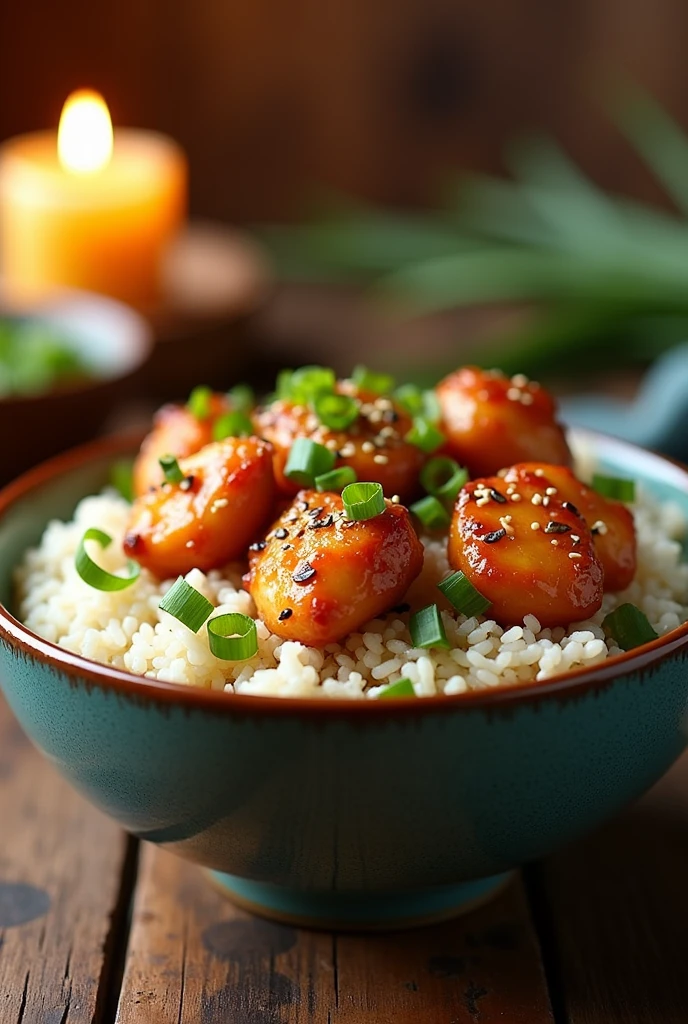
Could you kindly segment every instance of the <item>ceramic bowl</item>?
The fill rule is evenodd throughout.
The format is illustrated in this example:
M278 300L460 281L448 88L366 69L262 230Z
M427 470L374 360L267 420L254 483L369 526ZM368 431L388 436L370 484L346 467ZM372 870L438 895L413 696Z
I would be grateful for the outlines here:
M688 626L600 666L539 684L433 698L390 701L299 700L227 695L138 678L70 654L30 633L12 614L12 568L23 549L37 542L49 518L69 517L78 499L103 485L112 459L123 454L127 443L108 441L74 451L29 473L0 494L0 676L7 699L26 732L75 787L132 833L207 867L239 904L274 918L313 925L361 928L419 923L447 916L493 893L515 867L546 854L609 817L652 785L685 748L688 701ZM642 480L663 499L673 498L688 512L688 470L620 441L599 437L594 440L604 468Z
M75 291L60 290L51 297L30 305L15 303L4 297L0 283L0 318L7 316L26 318L54 329L64 344L72 348L92 370L90 376L75 383L35 394L12 396L0 399L0 437L5 439L0 456L0 483L5 483L31 466L96 435L121 400L131 393L140 372L150 357L153 339L148 324L138 313L124 305L108 298Z

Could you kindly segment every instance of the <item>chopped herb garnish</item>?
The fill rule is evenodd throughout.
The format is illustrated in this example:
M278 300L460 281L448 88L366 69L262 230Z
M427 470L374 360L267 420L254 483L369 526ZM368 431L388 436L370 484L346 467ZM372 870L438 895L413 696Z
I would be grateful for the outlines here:
M658 638L658 634L652 626L647 617L641 610L631 603L624 603L607 615L603 621L602 625L606 633L611 636L622 650L627 651Z
M359 521L371 519L384 512L386 507L382 486L375 482L358 482L347 485L342 492L342 499L345 512L349 519Z
M438 606L434 603L421 609L410 617L409 628L413 645L418 648L442 647L446 649L450 648Z
M356 482L357 477L355 471L350 466L344 466L320 475L315 478L315 483L316 489L320 492L330 492L341 493L342 489L349 484Z
M334 431L346 431L359 417L359 404L355 399L348 395L332 393L323 393L316 396L313 405L314 411L323 425Z
M236 437L251 436L254 432L253 424L245 412L237 410L225 413L216 420L213 426L213 439L217 442L229 437Z
M106 592L111 592L123 590L135 583L140 574L140 566L132 560L127 561L128 576L115 575L103 569L95 563L87 553L85 546L88 541L93 541L99 544L102 549L106 549L112 543L112 538L106 533L96 528L86 529L75 555L75 567L78 574L87 584L95 589Z
M444 505L434 495L429 495L410 505L410 510L421 522L425 527L431 530L445 528L450 524L450 516Z
M304 487L312 487L316 478L332 470L336 460L335 454L324 446L304 437L297 437L292 445L284 471L286 478Z
M164 456L159 459L159 463L163 472L166 482L173 484L179 484L185 479L184 474L179 465L177 458L170 454Z
M445 435L432 423L428 420L422 417L415 417L412 428L407 432L404 438L406 442L419 448L423 451L428 454L432 453L444 444L446 440Z
M415 691L412 682L407 678L401 678L396 682L387 686L385 690L378 695L378 699L382 699L406 697L415 697Z
M212 390L205 386L198 386L192 390L187 403L187 409L197 420L204 420L208 418L211 412Z
M369 370L365 366L359 365L354 368L351 377L352 381L356 384L359 389L370 391L379 395L386 395L390 393L394 387L394 378L390 375Z
M462 571L456 571L438 584L438 588L449 600L456 610L468 617L480 615L490 607L491 602L478 591Z
M616 500L628 503L632 503L635 499L635 484L633 480L629 479L599 474L594 474L592 482L593 489L605 497Z
M212 603L202 594L187 582L182 575L176 581L163 597L159 605L160 610L165 611L181 622L193 632L197 633L214 609Z

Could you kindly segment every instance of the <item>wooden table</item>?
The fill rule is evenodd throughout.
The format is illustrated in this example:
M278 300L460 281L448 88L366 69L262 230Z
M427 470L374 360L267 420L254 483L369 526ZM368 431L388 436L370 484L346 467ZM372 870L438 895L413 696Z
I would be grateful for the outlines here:
M635 1024L686 1024L688 1013L688 759L684 759L644 800L589 838L526 870L497 900L470 915L439 926L389 935L351 936L294 930L247 916L214 890L196 867L131 838L72 791L29 744L0 697L0 1024L301 1024Z

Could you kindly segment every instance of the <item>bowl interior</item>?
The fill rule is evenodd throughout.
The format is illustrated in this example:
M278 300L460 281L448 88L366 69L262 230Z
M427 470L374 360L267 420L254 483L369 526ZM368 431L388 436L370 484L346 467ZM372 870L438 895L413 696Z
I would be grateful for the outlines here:
M80 498L96 493L108 483L111 466L115 459L135 453L137 445L136 439L114 438L92 444L76 452L67 453L32 471L5 491L5 511L0 514L0 602L12 612L13 570L25 550L38 543L47 523L54 519L70 519ZM574 450L581 453L583 465L592 468L592 458L600 471L632 478L661 500L675 502L688 518L688 469L655 454L648 452L622 441L583 430L575 430L571 435Z

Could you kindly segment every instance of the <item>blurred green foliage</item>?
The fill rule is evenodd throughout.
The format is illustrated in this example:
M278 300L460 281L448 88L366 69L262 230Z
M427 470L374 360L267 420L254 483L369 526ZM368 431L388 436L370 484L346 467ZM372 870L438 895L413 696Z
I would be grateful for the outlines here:
M430 214L386 210L347 200L331 203L309 222L298 226L271 226L260 230L282 275L290 279L353 283L366 286L374 298L423 314L488 303L534 303L534 315L524 327L465 354L472 361L500 366L507 372L573 371L586 365L584 357L594 354L596 365L609 367L629 362L647 363L658 353L688 337L688 140L667 113L643 91L626 83L609 108L616 123L650 167L676 206L676 215L601 191L551 139L531 139L514 146L506 155L512 180L470 175L451 185L440 208Z

